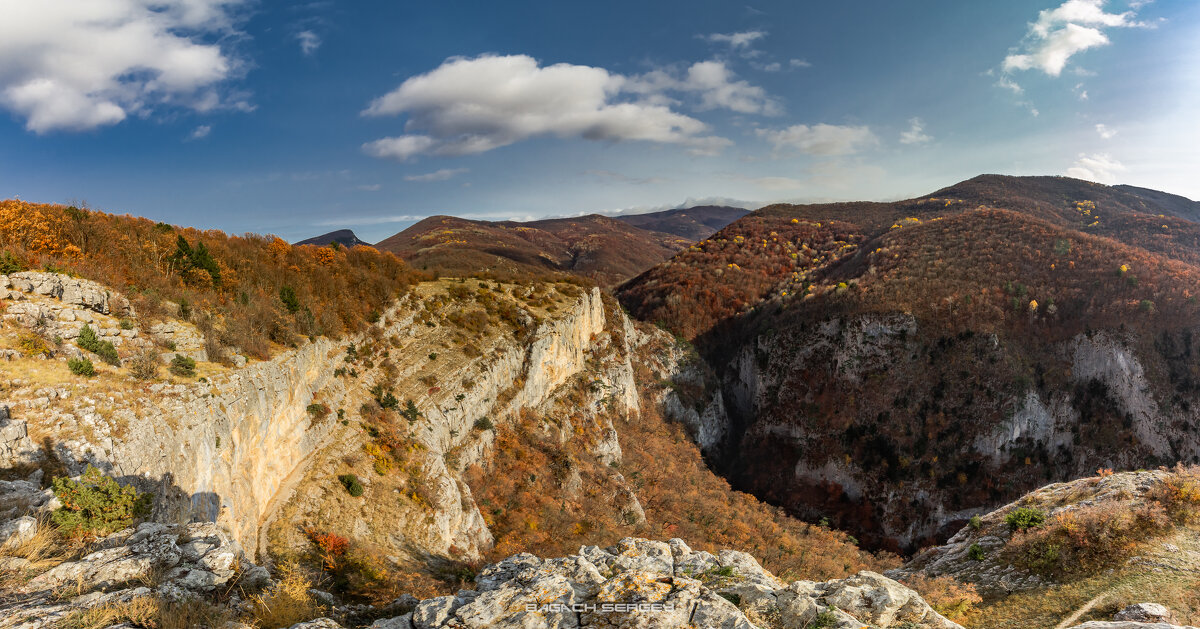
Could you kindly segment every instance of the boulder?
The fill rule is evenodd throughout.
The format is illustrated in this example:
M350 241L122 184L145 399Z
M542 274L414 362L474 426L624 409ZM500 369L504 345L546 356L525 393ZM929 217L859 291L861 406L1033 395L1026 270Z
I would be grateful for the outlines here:
M419 602L410 614L375 621L374 629L496 629L601 627L612 629L659 629L690 627L725 629L752 629L761 625L805 627L820 617L826 628L859 629L868 624L876 628L962 629L936 613L916 593L897 582L868 571L847 579L822 583L799 581L786 586L745 552L725 551L715 554L692 550L683 540L656 541L626 537L613 547L583 546L577 555L546 560L524 552L481 569L476 579L477 588Z
M1173 613L1163 605L1155 603L1145 602L1130 605L1115 614L1113 619L1117 621L1156 622L1167 622L1173 620Z
M0 525L0 548L11 547L18 546L32 539L36 535L38 528L38 524L36 519L30 516L24 516Z

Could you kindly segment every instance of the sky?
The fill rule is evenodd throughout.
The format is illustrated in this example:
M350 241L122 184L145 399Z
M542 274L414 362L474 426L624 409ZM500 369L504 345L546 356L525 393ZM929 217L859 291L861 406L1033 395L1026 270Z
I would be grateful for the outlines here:
M233 233L274 233L292 241L345 227L374 243L429 215L446 214L489 220L646 211L714 202L753 208L778 201L891 200L919 196L982 173L1065 175L1106 183L1130 183L1200 199L1200 6L1195 0L1081 0L780 2L461 2L177 0L0 0L0 198L67 203Z

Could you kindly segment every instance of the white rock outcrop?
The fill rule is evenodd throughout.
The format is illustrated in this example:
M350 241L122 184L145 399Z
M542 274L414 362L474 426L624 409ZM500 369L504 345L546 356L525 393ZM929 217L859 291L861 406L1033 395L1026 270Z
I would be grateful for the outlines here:
M819 621L822 627L841 629L861 628L962 629L935 612L912 590L879 574L865 571L846 579L824 582L798 581L785 585L748 554L728 550L715 554L692 550L683 540L655 541L628 537L612 547L583 546L577 555L545 560L530 554L519 554L484 568L476 578L476 589L421 601L407 615L375 621L373 629L487 629L608 627L614 629L660 629L694 627L729 629L754 629L761 626L808 627ZM329 619L295 625L291 629L311 628L334 629L342 626Z

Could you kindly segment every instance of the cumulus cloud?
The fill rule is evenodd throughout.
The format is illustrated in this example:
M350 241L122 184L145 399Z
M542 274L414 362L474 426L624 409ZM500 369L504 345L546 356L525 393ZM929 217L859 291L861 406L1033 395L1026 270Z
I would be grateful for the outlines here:
M1103 29L1130 27L1144 27L1149 25L1135 20L1137 6L1132 10L1121 13L1107 13L1103 8L1107 0L1068 0L1056 8L1041 11L1037 20L1029 25L1029 31L1019 51L1009 55L1004 59L1003 70L1009 71L1037 69L1054 78L1059 76L1072 56L1089 49L1111 43Z
M789 61L790 67L795 68L807 68L812 66L812 64L806 60L802 59L794 58Z
M706 61L693 64L687 71L686 78L676 89L698 93L701 98L701 109L726 108L739 113L759 113L769 115L779 114L780 109L777 103L767 97L765 91L760 87L754 86L743 80L734 80L733 74L722 61Z
M313 56L321 45L322 41L317 34L310 30L305 30L295 34L299 43L301 51L304 56Z
M868 126L845 126L823 124L810 125L801 124L795 125L780 130L766 129L757 129L757 135L769 141L777 151L792 150L811 155L842 155L853 154L866 147L877 144L878 140Z
M211 133L212 127L209 125L200 125L193 130L193 132L189 135L189 139L194 140L202 139L206 137Z
M1114 129L1109 128L1104 124L1096 124L1095 129L1102 139L1108 140L1116 136L1118 132Z
M0 105L25 119L27 129L40 134L56 130L87 130L118 123L131 115L147 115L162 106L184 106L204 112L224 105L247 109L245 102L229 102L219 91L221 84L239 71L241 64L221 43L211 43L212 36L221 36L220 41L230 41L239 8L246 0L56 0L52 2L0 1Z
M681 74L660 70L634 77L611 73L603 68L562 63L543 67L532 57L521 55L499 56L487 55L474 58L454 57L429 72L408 78L397 88L371 102L362 115L374 117L406 115L405 134L365 143L363 149L368 155L405 161L421 154L452 156L482 153L534 137L550 136L615 142L633 140L680 145L697 154L715 154L732 142L709 133L707 124L671 109L677 102L668 92L688 93L697 98L699 109L725 108L742 113L775 113L779 107L759 88L737 79L720 61L697 62Z
M932 137L924 133L925 123L919 118L913 118L909 120L910 128L906 131L902 132L900 138L900 142L907 145L914 144L923 144L932 141Z
M404 181L417 182L431 182L447 180L457 175L469 172L468 168L457 168L453 169L440 169L436 171L428 173L415 175L408 175L404 176Z
M1118 173L1126 171L1126 167L1108 154L1095 154L1089 155L1080 153L1075 165L1067 169L1066 174L1071 177L1107 184L1117 182Z
M720 34L716 33L707 35L701 37L709 42L726 44L735 49L744 49L748 48L756 41L765 37L767 33L763 31L756 31L737 32L725 34Z

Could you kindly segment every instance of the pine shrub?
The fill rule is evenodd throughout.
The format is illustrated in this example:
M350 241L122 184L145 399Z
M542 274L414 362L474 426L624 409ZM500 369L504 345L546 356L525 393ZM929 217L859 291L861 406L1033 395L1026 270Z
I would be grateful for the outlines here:
M196 360L181 354L176 354L172 359L169 369L171 373L177 376L190 378L195 376Z
M131 526L135 520L148 514L153 498L152 494L140 492L132 486L120 486L115 479L106 476L89 464L79 480L62 477L54 478L52 484L54 493L63 506L53 512L51 516L60 533L69 538L82 539L103 536Z
M339 480L351 496L356 497L362 496L365 489L355 474L346 474L338 476Z
M121 363L116 348L111 342L100 340L94 329L85 324L80 330L80 334L77 340L77 346L98 356L105 362L111 365L120 367Z
M1023 531L1032 528L1038 527L1045 523L1047 516L1045 512L1035 508L1027 507L1020 507L1009 513L1006 517L1006 522L1012 531L1018 530Z
M85 377L92 377L96 375L94 364L88 358L72 358L68 360L68 367L73 374Z

